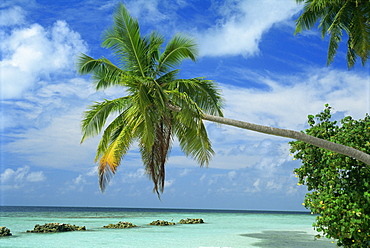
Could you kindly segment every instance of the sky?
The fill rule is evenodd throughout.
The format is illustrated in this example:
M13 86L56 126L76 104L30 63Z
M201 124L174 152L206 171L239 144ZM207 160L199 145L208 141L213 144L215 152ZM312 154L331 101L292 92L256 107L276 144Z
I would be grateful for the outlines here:
M101 47L102 32L112 25L112 15L119 1L111 0L6 0L0 3L0 20L1 130L0 205L168 208L265 210L305 210L302 203L308 188L298 185L293 170L300 166L300 161L293 160L289 150L289 139L271 136L237 128L205 122L215 155L207 168L202 168L184 155L175 143L166 167L165 190L160 200L152 191L153 185L144 173L138 147L133 145L104 194L100 192L94 159L99 136L89 139L81 144L80 124L84 110L95 101L120 97L125 89L114 88L96 92L89 76L77 75L75 66L76 58L81 52L98 59L103 56L113 60L112 52ZM330 66L326 66L328 39L323 39L316 28L294 36L295 22L302 8L292 0L150 0L124 0L132 16L139 19L142 35L156 30L168 39L177 33L193 37L199 45L199 56L196 62L186 61L181 65L180 78L205 77L216 82L222 90L225 101L224 117L299 131L308 128L306 115L319 113L327 102L333 107L333 118L340 119L348 115L361 120L370 110L370 94L369 65L364 67L359 63L351 70L347 69L345 43L341 44L334 61Z

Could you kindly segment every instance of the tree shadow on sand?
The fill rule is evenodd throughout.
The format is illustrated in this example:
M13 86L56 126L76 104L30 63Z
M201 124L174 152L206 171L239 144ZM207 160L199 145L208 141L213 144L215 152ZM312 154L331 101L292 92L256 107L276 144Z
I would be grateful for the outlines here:
M302 248L300 247L314 248L312 247L319 248L335 248L336 246L335 244L331 243L331 241L325 238L317 239L315 240L314 236L305 232L297 231L264 231L260 233L240 234L241 236L259 239L253 246L263 248L267 247L282 248L293 248L297 247Z

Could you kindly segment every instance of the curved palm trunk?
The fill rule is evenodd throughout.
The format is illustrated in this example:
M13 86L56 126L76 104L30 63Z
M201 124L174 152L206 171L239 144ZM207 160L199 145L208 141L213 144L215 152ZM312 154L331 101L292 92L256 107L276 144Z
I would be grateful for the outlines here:
M233 126L240 128L254 131L267 134L289 138L305 142L312 145L345 155L356 159L370 165L370 155L353 148L347 146L332 142L309 135L304 133L291 130L277 128L260 125L255 124L226 118L217 116L203 114L201 119L223 124Z

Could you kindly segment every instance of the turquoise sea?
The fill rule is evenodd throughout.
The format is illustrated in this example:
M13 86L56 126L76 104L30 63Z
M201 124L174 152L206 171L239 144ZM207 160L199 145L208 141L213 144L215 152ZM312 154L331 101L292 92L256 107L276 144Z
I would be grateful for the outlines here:
M300 212L248 211L218 210L163 209L125 208L93 208L71 207L22 207L0 206L1 213L0 226L5 226L11 230L12 236L6 237L0 237L0 248L44 248L48 247L59 248L102 248L106 247L113 248L133 248L137 247L154 248L171 248L228 247L232 248L259 247L288 248L292 247L333 248L337 246L326 239L314 240L315 233L312 227L315 217L307 213ZM57 233L27 233L26 230L32 230L36 224L52 223L67 223L80 226L86 226L87 231L80 231ZM173 226L150 226L149 223L155 220L163 220L177 222L187 218L202 218L205 224L177 224ZM102 227L111 223L115 224L121 221L128 221L138 226L137 228L125 229L106 229Z

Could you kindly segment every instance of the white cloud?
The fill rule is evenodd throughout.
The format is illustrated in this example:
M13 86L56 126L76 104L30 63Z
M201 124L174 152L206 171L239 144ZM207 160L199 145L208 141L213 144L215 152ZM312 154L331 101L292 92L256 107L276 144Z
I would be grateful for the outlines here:
M253 184L254 187L259 190L260 178L258 178Z
M91 177L92 176L96 176L97 174L97 166L94 166L90 168L86 174L86 175Z
M227 0L220 8L222 17L216 25L206 30L198 30L197 39L200 43L200 55L205 56L241 55L248 56L252 56L259 52L258 46L264 33L266 32L275 24L288 19L300 9L294 1L276 0L250 1L242 0Z
M278 183L280 182L275 182L275 180L270 180L272 181L268 181L266 187L267 188L271 190L279 190L281 189L283 185L280 183L282 182Z
M15 29L10 33L2 35L3 40L0 47L0 51L3 55L0 65L2 71L1 78L2 85L1 98L6 99L20 98L25 91L38 86L42 86L42 79L48 80L53 73L58 73L62 76L61 70L64 73L71 73L74 69L74 62L78 53L86 51L86 45L78 33L71 30L65 21L56 21L50 29L46 29L38 24L33 24L28 26Z
M202 182L203 181L206 179L206 174L204 173L200 178L199 180Z
M243 75L247 78L253 75L254 81L268 86L269 90L261 90L253 88L245 88L226 85L222 85L223 89L223 93L227 104L225 111L225 116L229 118L242 120L258 124L267 125L298 130L303 129L307 119L307 115L319 113L327 102L334 108L334 111L343 111L357 119L364 117L365 113L370 111L369 102L370 90L369 86L368 75L362 74L356 74L351 72L326 68L322 69L313 68L299 75L290 76L278 75L273 76L259 75L253 72L249 72L249 76ZM231 140L235 138L234 134L240 135L238 130L223 126L222 128L227 128ZM225 132L219 135L225 136Z
M40 182L45 180L46 178L43 172L41 171L37 172L31 172L28 176L27 174L26 180L30 182Z
M21 7L17 6L13 6L13 7L6 9L4 9L0 10L0 18L1 16L0 26L7 26L20 25L25 23L25 15L24 11Z
M4 183L8 182L9 181L13 178L16 173L15 171L9 168L8 169L4 169L6 170L0 175L1 182Z
M193 170L187 169L183 169L179 174L180 177L182 177L187 175Z
M231 180L236 177L237 173L234 169L233 171L228 172L228 176L230 180Z
M117 181L117 180L113 178L111 181L111 185L112 184L116 182L121 182L127 184L131 184L136 183L140 181L147 181L147 177L145 171L145 169L140 167L135 170L132 170L132 168L125 168L125 161L123 161L122 164L119 169L120 173L123 173L120 176L120 181ZM139 164L141 165L140 161Z
M223 192L227 192L231 195L251 195L257 192L263 192L263 194L274 194L278 192L281 195L292 196L301 193L305 190L305 187L297 187L297 178L295 178L292 172L294 168L299 166L298 161L284 160L280 160L278 163L273 160L282 155L277 155L269 161L272 163L261 166L262 163L267 161L262 160L250 167L231 170L223 169L224 170L211 169L207 173L203 173L200 180L194 180L194 187L200 188L207 187L210 194ZM289 189L285 191L281 190Z
M44 171L40 171L32 172L30 166L24 166L18 168L14 170L10 168L5 169L0 175L0 182L2 189L6 190L23 188L24 187L30 183L34 183L41 182L46 180L46 178L43 172Z
M66 182L64 187L63 187L59 189L62 194L64 194L68 192L68 191L79 192L83 192L85 188L85 185L89 183L88 182L85 176L85 175L80 174L75 178Z
M170 187L174 184L176 180L175 179L171 179L169 180L165 180L165 181L164 185L166 189Z
M85 169L93 164L93 156L97 142L97 141L93 139L85 141L84 145L80 145L81 133L79 129L83 108L71 110L70 113L51 118L50 123L45 127L38 129L28 129L24 134L13 134L12 136L18 138L14 141L4 146L4 151L12 152L26 156L29 162L35 165L49 167L80 171Z
M93 140L87 140L82 147L79 142L81 137L80 124L82 114L88 104L95 100L94 96L95 92L89 82L81 78L75 78L75 63L76 55L81 52L86 52L87 48L85 43L81 38L79 34L70 29L65 21L56 21L51 28L45 28L37 24L15 28L6 35L1 45L2 59L0 63L2 72L2 103L4 107L1 115L6 117L1 122L3 130L9 130L6 135L13 138L12 142L2 144L2 150L25 157L29 163L34 165L58 168L62 167L73 170L83 170L86 165L93 164L93 155L96 145ZM35 181L42 179L42 174L33 174L28 178ZM16 127L21 127L21 130L13 131ZM11 98L21 98L16 100Z
M142 20L143 17L145 17L145 20L149 22L157 22L161 20L164 20L168 18L166 15L161 12L158 6L160 1L156 0L149 1L143 0L138 0L130 2L126 5L129 10L131 15L136 17Z
M134 172L127 173L126 176L129 178L136 179L140 179L145 177L145 170L146 169L140 168L138 169Z
M73 180L73 183L76 185L82 184L86 183L86 180L83 175L79 175L78 177Z

